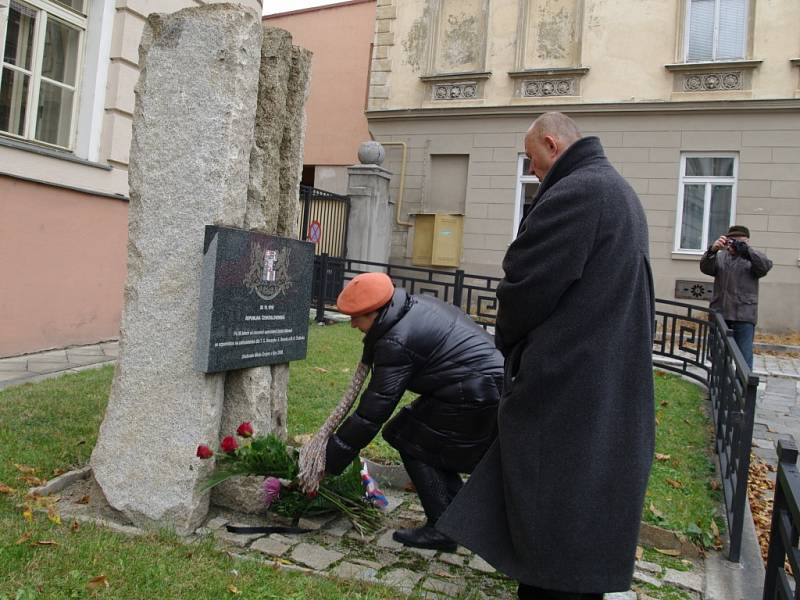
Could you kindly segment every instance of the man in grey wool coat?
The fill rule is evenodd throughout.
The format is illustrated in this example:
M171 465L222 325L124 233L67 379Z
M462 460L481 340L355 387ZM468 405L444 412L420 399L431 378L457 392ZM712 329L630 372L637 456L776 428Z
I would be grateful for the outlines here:
M504 276L497 288L496 344L505 357L504 386L498 413L498 437L438 524L436 528L484 558L498 570L519 581L518 597L542 600L600 600L605 593L630 589L643 504L653 454L655 425L651 352L654 321L654 297L645 214L637 195L606 158L597 137L582 137L574 121L560 113L545 113L534 122L525 137L525 150L541 185L533 207L526 216L503 261Z

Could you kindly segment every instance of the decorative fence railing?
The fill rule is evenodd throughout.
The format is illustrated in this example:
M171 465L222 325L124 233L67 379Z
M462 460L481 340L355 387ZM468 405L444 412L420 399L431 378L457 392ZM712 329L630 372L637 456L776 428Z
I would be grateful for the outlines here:
M797 503L800 498L800 475L797 468L798 449L792 440L779 440L777 450L779 462L774 496L769 548L764 583L763 600L796 600L800 594L798 579L800 575L800 551L798 545L800 522L800 508ZM786 566L788 562L788 573Z
M758 376L753 376L724 321L719 314L702 307L669 300L656 299L655 333L653 348L653 365L693 379L708 387L715 427L715 450L718 456L730 541L728 551L728 560L739 561L743 529ZM500 278L469 274L461 270L450 271L338 258L323 254L316 257L313 294L317 322L323 322L325 310L335 310L335 300L346 283L360 273L371 271L387 272L397 286L417 294L428 294L458 306L486 329L493 326L497 309L495 291Z
M795 600L800 594L800 552L797 548L800 528L800 508L797 503L800 498L800 474L797 470L797 447L793 440L778 440L778 475L775 481L775 495L772 502L772 524L769 534L770 538L766 572L764 576L764 593L763 600Z

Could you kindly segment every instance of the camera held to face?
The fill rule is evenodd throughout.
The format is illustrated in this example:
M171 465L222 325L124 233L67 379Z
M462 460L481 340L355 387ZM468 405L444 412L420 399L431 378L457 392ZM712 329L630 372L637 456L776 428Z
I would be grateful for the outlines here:
M726 247L730 250L732 254L740 256L748 256L748 248L747 243L741 240L733 238L728 238L726 242Z

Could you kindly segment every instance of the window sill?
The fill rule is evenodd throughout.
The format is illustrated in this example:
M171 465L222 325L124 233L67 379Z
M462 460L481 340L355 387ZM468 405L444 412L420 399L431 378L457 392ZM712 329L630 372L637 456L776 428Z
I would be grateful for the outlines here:
M670 257L674 260L692 261L699 262L702 257L704 252L697 253L685 251L673 251Z
M5 147L32 153L48 157L75 163L108 171L113 170L110 165L103 163L99 163L80 158L76 156L71 152L66 150L59 150L29 142L10 138L0 135L0 147Z
M794 66L796 67L800 67L800 58L796 58L794 59L790 59L790 63Z
M570 75L577 76L582 76L589 72L590 68L588 67L563 67L561 68L551 68L531 69L508 72L508 77L515 79L529 77L552 76L566 76Z
M464 73L441 74L420 76L419 79L424 82L441 82L482 80L487 79L491 76L491 72L462 72Z
M715 71L721 69L733 68L738 69L755 69L764 61L760 60L726 60L724 61L714 61L696 62L674 63L665 65L666 70L674 72L692 72Z

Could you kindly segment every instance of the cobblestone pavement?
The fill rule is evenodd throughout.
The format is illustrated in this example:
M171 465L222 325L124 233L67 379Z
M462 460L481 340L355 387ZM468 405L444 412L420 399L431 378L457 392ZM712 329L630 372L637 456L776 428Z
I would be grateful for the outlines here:
M800 359L787 355L754 354L753 373L762 377L780 377L800 380Z
M217 510L198 532L199 536L213 535L229 552L241 558L261 560L282 568L349 580L356 580L388 586L414 598L443 599L447 598L502 599L516 598L516 584L497 572L478 556L459 546L457 553L445 553L429 550L407 548L391 539L396 528L418 526L425 520L416 495L394 491L389 494L391 511L386 515L386 527L373 536L362 538L345 518L324 518L302 519L299 525L315 531L300 535L237 535L226 531L225 524L252 524L252 519L241 520L243 516ZM633 590L605 595L606 600L688 599L702 600L704 576L702 563L670 558L673 568L645 561L637 561Z
M776 444L778 439L793 439L800 442L800 359L784 356L776 356L759 354L754 356L754 373L760 377L760 382L757 396L753 440L753 452L772 465L777 465Z

